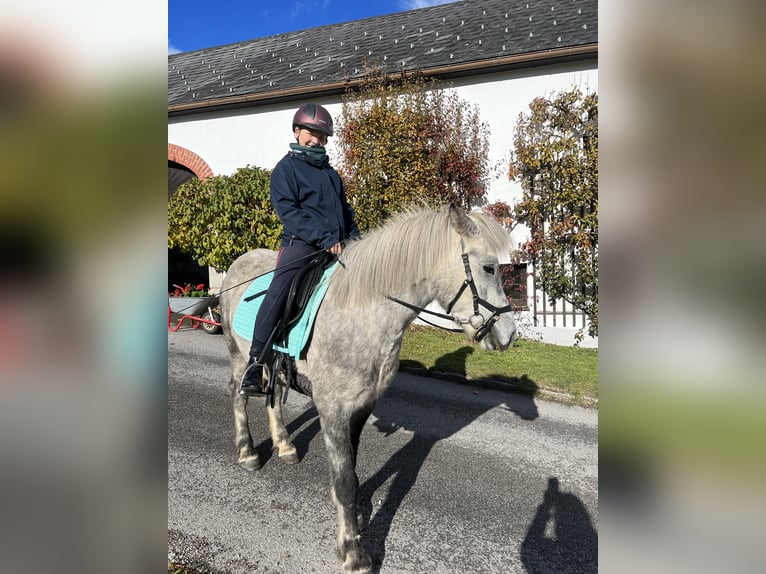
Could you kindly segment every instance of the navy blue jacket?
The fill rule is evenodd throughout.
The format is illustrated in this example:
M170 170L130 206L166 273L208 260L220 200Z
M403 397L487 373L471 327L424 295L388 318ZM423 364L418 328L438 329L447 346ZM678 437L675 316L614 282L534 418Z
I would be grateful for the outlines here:
M273 206L283 224L282 246L299 242L318 249L326 249L339 242L359 236L359 230L354 220L354 211L347 202L339 174L331 167L326 157L322 163L315 162L304 153L292 150L279 161L272 172L270 183L270 195Z

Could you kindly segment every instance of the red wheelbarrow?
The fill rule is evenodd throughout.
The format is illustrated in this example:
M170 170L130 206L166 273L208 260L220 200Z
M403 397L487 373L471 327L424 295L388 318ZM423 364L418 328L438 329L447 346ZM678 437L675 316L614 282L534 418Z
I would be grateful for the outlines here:
M220 320L220 309L218 296L210 296L206 297L168 297L168 330L174 332L178 331L183 323L188 320L190 326L194 329L201 327L207 334L217 334L222 332ZM171 325L175 319L175 326Z

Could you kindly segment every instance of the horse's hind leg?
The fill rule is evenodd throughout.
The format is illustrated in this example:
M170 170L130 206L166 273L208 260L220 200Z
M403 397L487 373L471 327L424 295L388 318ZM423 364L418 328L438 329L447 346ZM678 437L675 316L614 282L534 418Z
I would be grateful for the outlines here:
M292 464L299 462L296 448L291 441L283 420L282 402L283 388L281 384L275 384L274 408L268 403L267 409L270 433L272 438L273 448L278 451L279 460ZM280 379L284 379L280 374Z
M238 454L238 464L248 471L258 470L260 466L259 458L253 446L252 437L250 433L249 426L248 415L246 410L248 397L239 394L239 380L244 370L244 359L242 368L233 368L229 387L232 399L235 429L235 444Z

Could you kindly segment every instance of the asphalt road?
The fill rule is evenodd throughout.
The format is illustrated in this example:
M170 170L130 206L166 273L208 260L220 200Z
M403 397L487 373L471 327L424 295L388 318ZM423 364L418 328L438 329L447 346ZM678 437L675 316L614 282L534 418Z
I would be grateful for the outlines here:
M518 394L400 373L381 399L362 433L357 473L372 519L362 538L378 573L588 573L597 571L597 410L545 401ZM233 438L233 419L227 390L228 368L223 336L185 329L168 334L168 558L210 573L338 573L341 567L334 550L336 521L329 495L329 476L317 413L309 399L291 391L285 410L286 421L302 462L288 466L273 456L262 399L250 400L251 432L265 466L258 472L248 472L237 466Z

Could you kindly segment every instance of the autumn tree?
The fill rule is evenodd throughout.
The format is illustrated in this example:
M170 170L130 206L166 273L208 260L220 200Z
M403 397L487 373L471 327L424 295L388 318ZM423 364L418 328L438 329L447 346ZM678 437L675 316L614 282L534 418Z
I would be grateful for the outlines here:
M433 207L452 202L467 210L484 201L489 174L488 159L488 126L480 121L478 108L470 106L453 92L440 89L433 83L416 74L412 75L402 74L393 79L374 67L369 67L359 91L348 91L344 98L337 134L341 157L337 168L343 178L349 202L355 210L358 225L363 231L378 226L391 214L412 203L426 204Z
M249 250L257 248L278 249L282 226L271 204L269 190L271 172L257 167L248 166L238 170L230 176L223 175L211 177L203 181L195 179L180 186L168 202L168 248L178 247L196 259L199 264L211 266L220 272L226 270L238 256Z
M522 198L514 207L514 219L530 228L531 240L521 247L534 268L536 277L551 301L564 300L584 312L588 319L588 334L595 337L598 333L598 98L596 92L585 95L577 88L545 98L535 98L529 106L530 112L520 114L514 136L514 150L509 171L510 179L519 181L523 190ZM578 339L584 336L581 328Z

